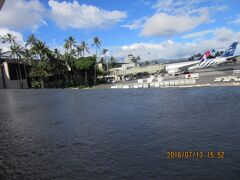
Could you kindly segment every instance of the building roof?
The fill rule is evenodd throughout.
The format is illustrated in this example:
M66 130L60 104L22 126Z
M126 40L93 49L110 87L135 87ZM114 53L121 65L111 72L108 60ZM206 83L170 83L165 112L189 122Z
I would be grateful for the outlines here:
M10 63L18 63L16 62L27 63L25 61L17 59L11 59L4 57L6 58L0 58L0 62L1 64L5 62Z

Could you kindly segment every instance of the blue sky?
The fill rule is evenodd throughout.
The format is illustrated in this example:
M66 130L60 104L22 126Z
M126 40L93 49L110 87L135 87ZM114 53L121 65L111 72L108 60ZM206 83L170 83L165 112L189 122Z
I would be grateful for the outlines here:
M121 0L114 0L112 1L104 0L22 0L7 0L4 6L0 12L0 35L10 32L14 34L22 44L29 34L33 33L39 38L48 44L50 48L59 48L64 51L62 48L64 41L68 36L73 35L79 43L83 40L90 44L94 36L98 36L103 42L102 48L109 48L109 56L114 55L117 59L122 60L130 53L140 57L144 60L156 59L160 58L167 59L186 57L196 53L211 49L225 49L231 42L240 40L240 8L238 0L137 0L133 1ZM1 48L6 48L1 45Z

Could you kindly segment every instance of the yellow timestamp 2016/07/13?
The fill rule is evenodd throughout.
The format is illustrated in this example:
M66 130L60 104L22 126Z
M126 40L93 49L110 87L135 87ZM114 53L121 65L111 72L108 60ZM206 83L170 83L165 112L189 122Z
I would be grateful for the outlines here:
M224 157L225 153L221 151L217 152L213 152L209 151L208 152L196 151L170 151L166 153L167 157L167 159L194 159L192 158L197 159L201 159L205 158L212 159L224 159Z

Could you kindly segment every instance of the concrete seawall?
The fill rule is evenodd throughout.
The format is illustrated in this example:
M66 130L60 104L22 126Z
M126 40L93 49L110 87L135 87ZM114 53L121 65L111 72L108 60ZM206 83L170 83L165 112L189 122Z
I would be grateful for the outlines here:
M121 84L117 84L113 86L110 87L113 89L120 89L137 88L159 88L176 87L180 86L195 85L196 83L196 79L181 79L177 80L174 80L158 82L147 82L137 83Z

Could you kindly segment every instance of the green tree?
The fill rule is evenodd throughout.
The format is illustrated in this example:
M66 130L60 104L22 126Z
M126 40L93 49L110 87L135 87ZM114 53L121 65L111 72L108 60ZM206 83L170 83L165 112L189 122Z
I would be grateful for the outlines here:
M23 59L28 65L32 65L31 64L33 60L33 55L32 51L28 49L24 49L22 52Z
M95 46L95 50L96 54L95 53L96 57L96 60L94 68L94 86L96 83L96 75L97 77L96 73L97 69L96 71L97 67L97 57L98 49L100 49L100 47L102 43L102 42L98 37L94 37L93 40L92 47Z
M138 63L141 59L140 56L137 56L136 60L137 60Z
M37 42L37 38L32 34L29 36L28 37L26 41L25 46L26 47L28 48L29 46L29 52L31 52L31 53L35 60L36 58L37 60L37 55L35 54L34 47L35 46Z
M145 63L145 67L146 66L150 64L149 61L145 61L144 65Z
M100 45L101 47L102 42L98 37L94 37L93 40L92 47L95 46L96 58L97 56L97 52L99 48L100 50Z
M65 41L64 47L66 50L66 51L63 57L66 65L69 71L71 71L72 68L70 67L73 65L73 61L76 59L74 58L77 52L79 58L79 55L81 55L81 51L78 47L75 51L74 47L76 47L76 43L77 43L74 37L73 36L69 36L67 40L66 38Z
M37 59L42 60L46 59L47 58L47 54L48 54L50 50L49 49L45 43L39 40L38 39L32 49L35 54L37 55Z
M1 37L2 41L3 44L8 43L13 46L15 43L16 45L16 36L12 35L14 34L8 33L7 34Z
M7 34L1 37L2 41L3 45L4 44L8 43L10 46L10 51L9 49L10 57L17 61L18 69L17 71L16 69L16 73L19 81L20 88L23 88L22 75L22 73L20 65L21 55L23 51L23 49L16 41L16 36L12 35L14 34L8 33ZM25 64L24 67L25 69ZM26 70L25 71L26 73Z
M39 80L41 84L41 88L44 88L44 82L45 78L51 75L50 72L50 68L49 63L45 60L40 60L42 61L37 61L33 64L31 68L30 77L36 78L39 79Z
M70 52L76 44L77 43L74 37L73 36L69 36L67 40L66 38L65 41L64 47L67 51L68 53L70 49Z
M28 36L27 41L26 39L25 47L30 46L30 48L34 47L37 41L37 38L33 35L35 34L30 34L32 35Z
M84 58L81 58L75 61L74 62L74 69L78 71L84 71L85 80L85 84L88 85L88 73L86 72L93 70L94 70L96 60L95 57L88 57Z
M77 57L78 58L82 57L83 55L82 56L83 49L81 45L76 45L76 49Z
M134 57L132 57L131 60L132 63L137 63L137 59Z
M112 56L111 55L109 63L109 67L110 69L115 67L116 65L116 59Z
M65 62L63 56L58 49L54 49L53 53L51 54L53 54L53 58L51 58L51 70L56 77L57 77L58 81L62 80L61 79L60 77L62 73L63 74L67 71L67 67Z
M85 51L89 53L90 53L88 45L85 41L82 41L80 44L83 54L83 57L85 57Z

